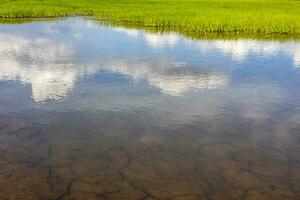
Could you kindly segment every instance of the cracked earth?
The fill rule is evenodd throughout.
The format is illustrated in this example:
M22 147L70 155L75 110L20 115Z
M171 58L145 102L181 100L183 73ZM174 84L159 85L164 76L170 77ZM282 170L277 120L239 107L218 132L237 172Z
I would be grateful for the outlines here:
M223 121L215 122L202 121L194 125L169 128L156 128L130 127L125 123L119 123L118 119L107 122L101 119L97 122L76 119L62 122L46 123L36 120L32 120L12 114L0 116L0 200L65 200L100 199L107 200L111 199L150 200L209 200L228 199L245 200L256 199L300 199L300 147L299 124L289 124L285 122L269 122L273 126L265 127L264 122L242 123L234 123L228 119Z

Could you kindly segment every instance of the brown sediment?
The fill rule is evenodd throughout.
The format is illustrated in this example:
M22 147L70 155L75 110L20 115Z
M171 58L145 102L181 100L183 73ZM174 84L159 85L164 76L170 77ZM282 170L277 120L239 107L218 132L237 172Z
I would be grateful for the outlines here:
M114 199L159 200L202 199L206 200L225 199L247 200L252 199L300 199L300 156L299 137L296 133L298 128L294 126L289 132L293 139L280 145L279 140L272 132L277 130L263 127L259 124L249 126L241 125L225 120L217 123L200 122L196 125L177 127L173 130L167 129L158 129L147 132L143 129L126 127L125 123L114 127L110 124L95 126L84 121L77 125L72 124L68 126L58 123L50 125L34 123L17 116L1 116L0 121L0 199L46 200ZM113 132L121 132L118 134L109 134Z

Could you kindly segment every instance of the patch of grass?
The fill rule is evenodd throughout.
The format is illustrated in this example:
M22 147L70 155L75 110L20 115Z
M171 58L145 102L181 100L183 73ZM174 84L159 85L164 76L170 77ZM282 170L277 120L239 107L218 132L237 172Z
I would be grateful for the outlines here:
M256 34L272 35L277 34L284 34L290 36L300 36L300 0L0 0L0 18L17 18L40 17L70 16L74 15L93 16L99 19L104 19L116 23L120 23L135 24L139 26L154 27L162 27L192 35L211 33Z

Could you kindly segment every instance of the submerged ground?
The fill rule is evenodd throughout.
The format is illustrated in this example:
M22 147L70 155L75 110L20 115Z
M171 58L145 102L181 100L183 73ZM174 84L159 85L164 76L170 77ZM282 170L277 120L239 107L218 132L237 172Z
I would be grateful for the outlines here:
M180 0L81 0L18 0L0 0L0 18L10 18L68 16L71 15L84 15L93 16L106 19L110 21L137 24L144 26L155 26L171 28L171 29L195 35L210 32L240 33L255 34L259 33L266 34L283 33L292 36L300 36L300 1L296 0L190 0L186 1Z

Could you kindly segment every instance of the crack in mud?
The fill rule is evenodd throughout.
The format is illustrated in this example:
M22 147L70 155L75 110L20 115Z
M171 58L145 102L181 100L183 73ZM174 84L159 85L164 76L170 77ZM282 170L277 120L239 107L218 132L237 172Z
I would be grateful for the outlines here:
M28 123L20 122L18 126L0 126L0 167L0 198L21 200L20 194L23 194L24 200L60 200L103 199L107 200L122 199L151 200L169 200L192 199L200 200L229 199L243 200L262 199L285 199L298 200L300 196L300 162L299 153L300 149L296 144L297 140L292 141L294 145L277 146L270 142L266 143L259 141L250 143L245 134L240 138L231 133L225 140L223 134L227 132L223 130L219 134L212 135L208 128L203 129L201 134L188 133L188 128L184 136L179 132L170 136L162 132L157 136L161 141L152 140L148 143L142 143L137 136L129 139L128 135L112 136L104 134L106 131L96 132L86 137L81 132L74 129L43 125L36 123Z

